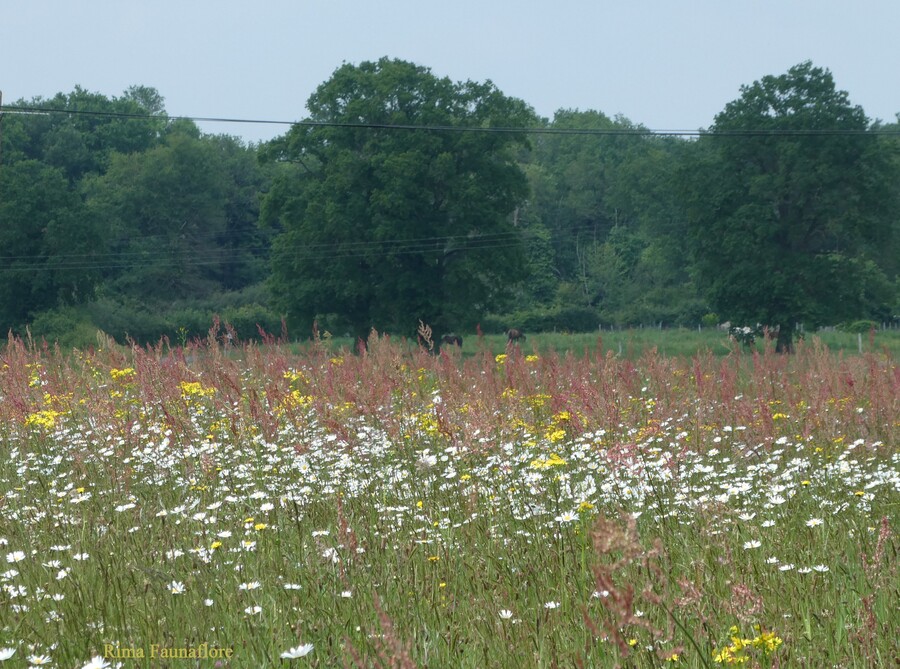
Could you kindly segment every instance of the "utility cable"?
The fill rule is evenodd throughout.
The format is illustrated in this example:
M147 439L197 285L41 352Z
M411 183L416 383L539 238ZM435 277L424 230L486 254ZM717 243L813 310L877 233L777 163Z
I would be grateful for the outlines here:
M177 115L157 115L121 112L81 110L26 106L0 106L0 112L12 114L38 115L63 114L138 120L174 121L182 120L200 123L215 123L275 125L309 127L409 131L565 135L629 136L671 136L694 137L706 136L719 137L813 136L900 135L900 128L840 129L787 129L771 128L722 130L710 129L651 129L642 127L626 128L566 128L543 126L506 127L498 126L406 124L303 120L299 121Z

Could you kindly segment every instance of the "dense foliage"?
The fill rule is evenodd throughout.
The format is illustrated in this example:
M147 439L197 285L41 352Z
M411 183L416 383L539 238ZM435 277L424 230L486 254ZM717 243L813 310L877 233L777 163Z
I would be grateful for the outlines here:
M896 183L888 182L887 155L875 136L865 132L869 124L861 107L851 105L845 92L837 91L830 74L805 62L779 77L767 77L742 89L741 98L727 105L708 134L702 138L698 174L707 178L692 178L694 198L688 218L698 274L718 309L745 322L762 322L779 328L779 347L789 347L796 322L816 326L860 316L889 306L877 303L887 279L868 251L883 242L897 213Z
M314 323L337 334L365 334L371 327L409 337L420 319L440 333L506 329L591 331L600 326L734 324L778 328L781 348L789 348L797 327L897 320L900 279L900 167L896 126L875 124L836 87L829 72L806 63L746 86L697 140L659 136L624 118L610 118L599 111L560 110L552 119L538 119L525 102L504 96L492 83L454 83L422 66L388 59L342 67L310 97L306 120L272 143L248 146L234 137L204 134L189 120L168 118L159 92L136 86L114 99L82 89L5 106L0 121L0 328L81 344L100 329L120 340L187 339L204 333L217 315L242 338L279 330L285 317L294 335L305 336Z
M300 168L281 174L267 201L265 219L281 231L273 245L272 284L277 304L286 313L290 324L307 324L318 318L331 327L348 328L364 338L372 327L401 332L419 319L445 330L454 325L474 326L470 316L500 305L505 286L521 278L521 238L510 215L527 194L527 183L512 150L525 141L524 133L463 132L464 127L477 129L523 127L534 123L533 114L523 102L503 96L492 84L455 84L409 63L385 59L357 67L345 64L309 99L310 124L298 125L270 149L279 159L299 162ZM382 126L440 126L451 130L389 130Z

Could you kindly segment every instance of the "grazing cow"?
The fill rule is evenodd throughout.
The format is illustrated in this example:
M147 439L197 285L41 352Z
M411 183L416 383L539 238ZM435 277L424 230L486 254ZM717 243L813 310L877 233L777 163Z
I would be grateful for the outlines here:
M521 330L513 328L514 329L509 329L506 333L508 337L508 343L516 343L520 340L526 340L527 338L525 334Z
M452 345L460 347L463 345L463 339L461 336L452 334L442 335L441 342L444 345Z

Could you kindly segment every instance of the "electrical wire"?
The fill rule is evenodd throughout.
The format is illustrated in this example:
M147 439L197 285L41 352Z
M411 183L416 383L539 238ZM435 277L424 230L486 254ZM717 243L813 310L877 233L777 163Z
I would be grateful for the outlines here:
M160 257L149 263L136 263L98 264L90 263L50 264L7 267L0 270L0 274L11 272L72 271L122 269L132 269L152 265L158 268L177 268L222 265L229 262L230 258L220 258L215 260L194 258L182 259L171 257ZM291 257L296 261L330 261L374 256L390 257L404 255L444 254L453 251L480 251L519 247L518 243L484 243L449 249L404 249L376 254L361 251L340 252L328 255L297 254ZM54 256L47 260L55 260ZM204 258L209 256L205 253Z
M473 236L459 235L346 241L306 242L290 244L278 243L278 252L293 252L293 258L299 260L334 259L431 253L448 253L452 251L510 248L518 246L528 234L528 228L517 228L510 230ZM0 256L0 262L31 261L5 270L14 271L81 269L118 269L141 266L170 259L173 251L161 250L157 251L123 251L99 253L74 253L49 256L34 254ZM265 253L272 247L263 243L232 248L218 246L204 252L202 260L181 259L172 261L193 265L211 265L233 261L241 256ZM568 233L576 235L595 231L599 225L592 222L583 222L566 228ZM129 240L140 242L169 239L164 235L149 235L145 237L130 235ZM48 266L45 261L51 258L55 262Z
M518 247L527 240L528 228L518 228L513 230L471 237L462 235L454 236L399 239L286 244L280 243L275 251L292 253L292 259L299 261L329 260L426 254L448 254L452 252L513 248ZM0 256L0 261L28 260L32 262L0 270L17 272L101 269L125 269L156 264L178 266L208 266L233 262L249 253L269 251L270 247L265 245L255 245L237 249L215 248L195 258L174 258L171 251L144 252L134 251L93 254L63 254L50 257L38 255ZM567 228L568 233L578 235L595 231L598 226L590 221ZM52 258L53 264L47 263Z
M507 127L455 125L403 124L302 120L298 121L178 115L174 116L102 111L80 110L25 106L0 106L0 113L36 115L47 114L65 114L139 120L158 120L165 121L182 120L200 123L216 123L274 125L309 127L412 131L563 135L629 136L673 136L690 137L711 136L715 137L812 136L900 135L900 128L842 129L773 129L710 130L629 128L566 128L539 126Z

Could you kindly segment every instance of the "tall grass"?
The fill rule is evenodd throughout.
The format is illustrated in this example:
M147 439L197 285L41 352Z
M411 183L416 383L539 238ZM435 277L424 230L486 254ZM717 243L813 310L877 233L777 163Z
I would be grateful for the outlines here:
M519 348L496 354L485 341L434 356L375 335L362 355L314 344L299 354L276 344L228 350L214 339L183 348L121 348L102 340L97 348L67 354L12 339L0 357L0 587L0 657L13 653L0 666L34 666L45 657L56 666L334 666L535 667L888 666L900 658L896 630L900 408L900 367L881 351L844 358L814 343L787 357L769 351L670 357L652 349L630 360L599 342L581 354ZM162 655L211 653L218 656L177 660Z

